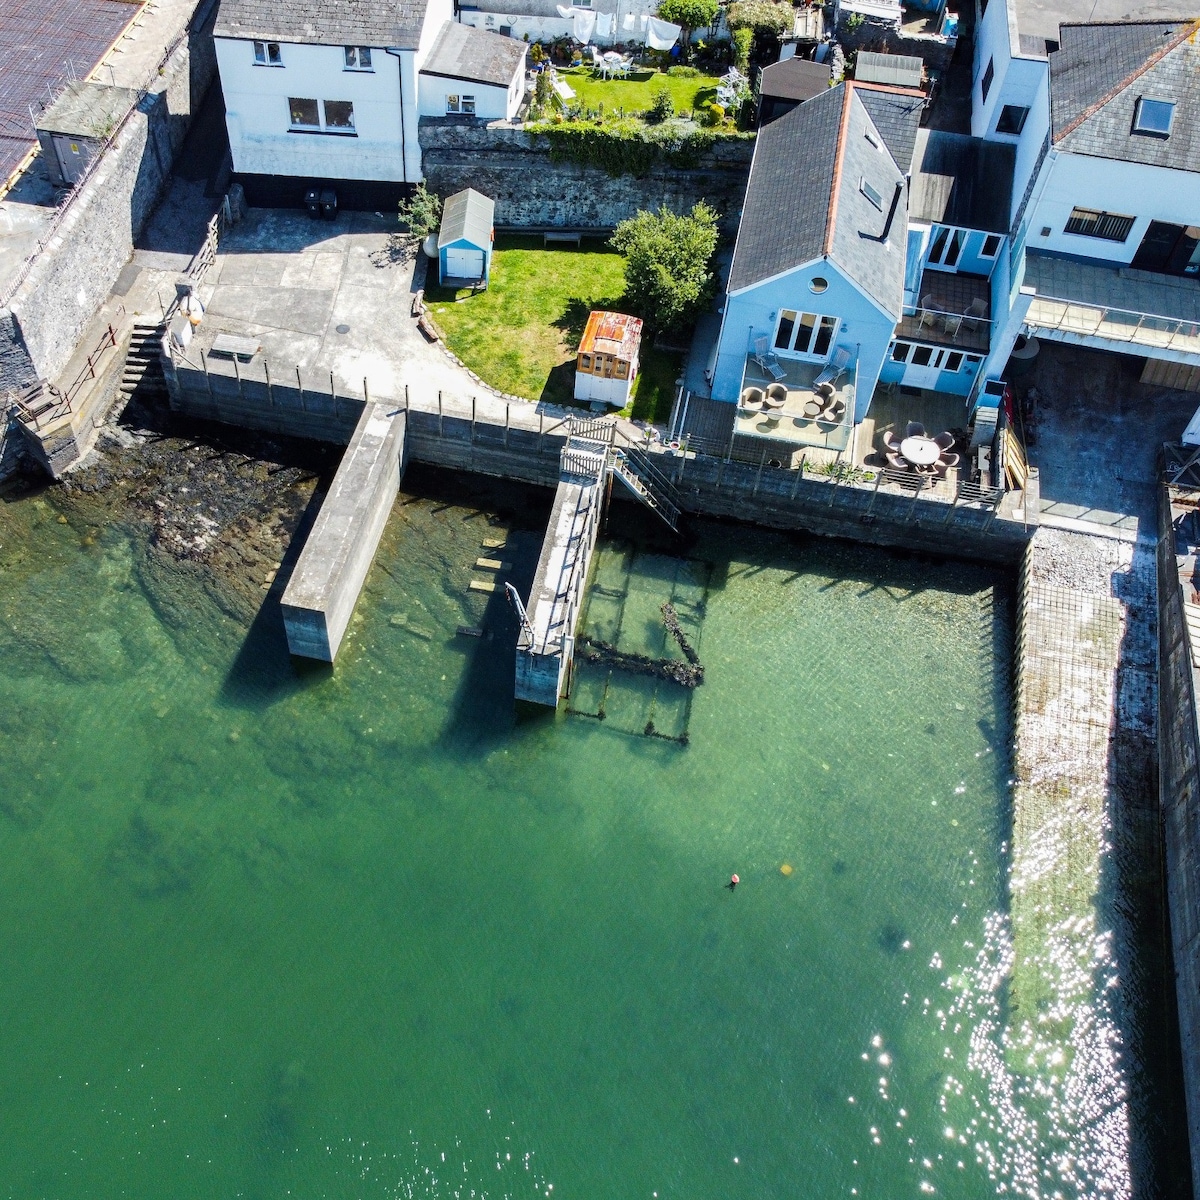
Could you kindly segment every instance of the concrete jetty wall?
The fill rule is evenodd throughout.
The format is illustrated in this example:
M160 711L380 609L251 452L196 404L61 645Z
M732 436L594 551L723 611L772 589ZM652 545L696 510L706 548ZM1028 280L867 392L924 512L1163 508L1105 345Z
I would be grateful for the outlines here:
M403 468L406 413L386 404L366 405L280 603L290 651L294 655L332 662L342 639L396 497Z
M1200 607L1191 603L1192 588L1180 578L1194 568L1194 549L1185 543L1177 547L1170 488L1161 487L1158 505L1159 544L1157 554L1158 600L1159 738L1158 742L1159 790L1166 853L1167 883L1194 1194L1200 1197L1200 720L1196 704L1200 689L1200 638ZM1200 502L1200 494L1185 497L1189 508Z

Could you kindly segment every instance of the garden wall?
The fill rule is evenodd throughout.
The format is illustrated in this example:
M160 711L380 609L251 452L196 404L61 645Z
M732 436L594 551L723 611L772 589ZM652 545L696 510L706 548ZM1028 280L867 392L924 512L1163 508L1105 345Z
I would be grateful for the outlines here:
M695 169L681 169L662 162L643 177L624 175L614 177L599 168L552 160L548 140L511 124L468 125L441 118L421 118L420 127L424 174L429 187L443 196L470 186L496 201L495 223L500 226L610 229L640 209L656 209L662 204L675 211L689 210L698 200L705 200L720 212L722 231L736 233L754 144L752 140L728 139L701 156Z

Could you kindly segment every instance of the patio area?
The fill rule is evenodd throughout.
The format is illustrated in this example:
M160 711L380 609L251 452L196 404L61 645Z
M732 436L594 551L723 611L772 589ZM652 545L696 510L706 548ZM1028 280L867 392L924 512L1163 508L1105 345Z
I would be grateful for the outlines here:
M844 451L850 443L853 432L856 369L852 363L830 381L823 409L815 413L814 382L830 364L778 358L776 367L784 373L777 380L753 358L748 357L743 378L743 396L752 388L765 394L768 388L777 387L786 391L782 404L759 411L748 411L740 404L735 411L733 432L741 437L765 439L797 448L814 448L837 452Z
M918 308L912 313L903 316L897 331L897 337L937 345L946 345L968 350L987 351L990 344L991 313L990 306L990 281L984 278L925 269L920 282Z

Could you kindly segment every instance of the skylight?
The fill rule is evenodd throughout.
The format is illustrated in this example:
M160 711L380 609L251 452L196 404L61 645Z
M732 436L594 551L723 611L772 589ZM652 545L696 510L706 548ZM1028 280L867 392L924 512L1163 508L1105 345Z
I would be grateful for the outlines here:
M882 195L865 177L861 179L860 188L862 193L875 208L882 211Z
M1138 100L1133 121L1133 132L1162 137L1170 136L1175 106L1174 102L1143 97Z

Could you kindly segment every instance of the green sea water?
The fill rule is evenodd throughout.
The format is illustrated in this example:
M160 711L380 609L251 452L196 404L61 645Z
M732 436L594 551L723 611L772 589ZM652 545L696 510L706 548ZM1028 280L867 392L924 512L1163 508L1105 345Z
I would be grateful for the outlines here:
M658 607L671 599L706 669L698 690L581 667L569 711L555 717L513 712L513 621L502 598L468 591L479 555L503 558L524 592L533 573L546 509L442 496L399 501L335 670L290 664L271 596L250 628L214 603L196 571L148 575L142 536L115 523L86 536L46 495L0 504L0 1192L13 1197L496 1197L606 1198L990 1196L997 1187L965 1133L981 1111L946 1083L966 1059L971 1026L945 1021L948 982L975 961L986 919L1005 909L1012 584L1001 572L711 524L675 550L610 528L597 565L587 631L630 650L674 655ZM485 627L482 640L455 635L458 624Z

